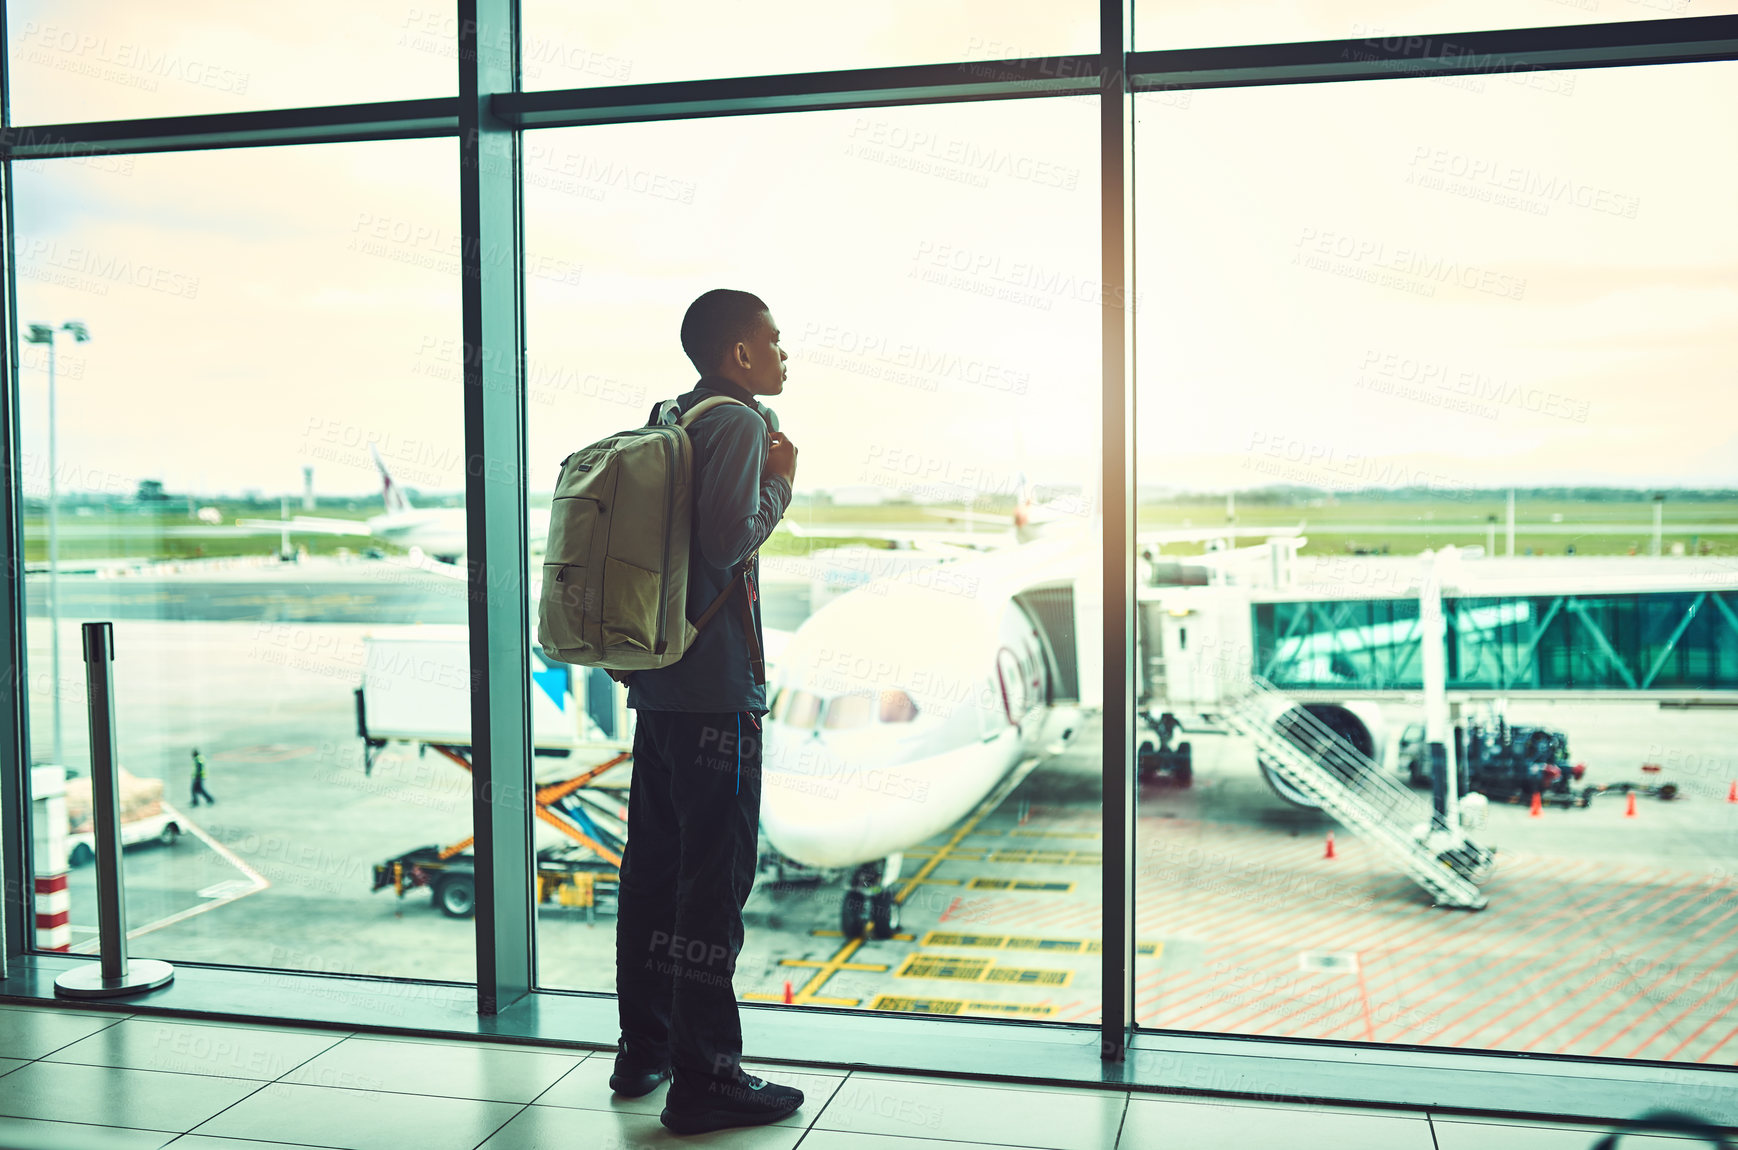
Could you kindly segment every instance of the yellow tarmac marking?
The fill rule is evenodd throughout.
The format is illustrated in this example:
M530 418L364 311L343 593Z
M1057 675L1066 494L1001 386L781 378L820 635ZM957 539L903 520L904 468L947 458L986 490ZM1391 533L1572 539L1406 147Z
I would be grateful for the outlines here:
M983 861L989 848L981 847L958 847L951 843L936 848L924 847L911 848L904 852L908 856L935 860L939 861L948 858L958 861Z
M1072 891L1075 884L1071 882L1023 880L981 877L972 879L968 885L968 889L1065 893Z
M781 959L780 966L811 967L822 969L831 967L842 970L853 970L871 972L885 972L890 968L887 964L853 963L834 963L828 960L788 959Z
M984 862L1031 863L1055 865L1076 865L1101 866L1103 861L1101 852L1046 850L1027 848L1006 848L993 851Z
M972 934L929 930L918 945L926 947L940 946L1021 951L1034 951L1047 953L1095 955L1102 953L1102 942L1094 939L1067 939L987 934ZM1158 956L1163 950L1163 941L1139 941L1136 945L1138 954L1144 956Z
M1055 1012L1055 1007L1049 1005L996 1002L979 1002L963 1000L909 997L880 995L873 1000L869 1009L941 1015L958 1015L966 1012L1032 1016L1047 1016Z
M1040 760L1033 758L1020 763L979 805L959 826L944 845L933 849L932 855L914 875L904 881L893 901L901 904L959 844L985 818L996 809L1012 790L1031 772ZM866 941L863 937L846 940L835 955L819 965L807 983L792 995L793 1004L821 1004L855 1007L861 1000L823 997L815 993L836 973L851 966L848 960ZM783 994L752 993L743 996L752 1000L783 1002Z
M1022 985L1064 986L1070 984L1074 971L1026 968L992 967L985 974L983 981L993 983L1012 983Z
M850 939L832 958L818 964L819 969L801 989L793 992L792 1003L797 1005L816 1004L853 1007L860 1005L860 1000L819 996L815 993L825 981L838 971L853 966L847 960L863 945L864 939ZM783 1002L783 994L751 993L742 996L749 999L762 1001Z
M835 930L825 930L818 929L810 931L812 937L844 938L843 932ZM905 932L899 932L890 937L892 941L914 941L915 935Z
M914 953L906 958L894 973L894 977L1051 986L1067 986L1072 979L1074 971L1055 969L1000 967L989 957Z
M988 958L914 953L907 956L894 973L894 977L909 978L929 978L950 980L979 981L994 961Z

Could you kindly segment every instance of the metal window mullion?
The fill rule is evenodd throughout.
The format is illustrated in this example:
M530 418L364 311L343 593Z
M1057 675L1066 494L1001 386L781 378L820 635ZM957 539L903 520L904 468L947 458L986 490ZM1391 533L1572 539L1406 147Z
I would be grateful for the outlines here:
M1690 604L1651 666L1640 685L1641 689L1649 689L1652 684L1708 596L1705 591L1698 594Z
M1535 671L1532 685L1537 686L1542 680L1543 676L1537 673L1537 665L1533 661L1549 627L1565 604L1565 597L1559 596L1553 600L1544 617L1536 623L1532 636L1518 655L1511 675L1499 683L1499 689L1506 691L1516 685L1522 675L1531 666Z
M1397 35L1378 34L1356 39L1148 51L1131 54L1128 66L1134 91L1437 77L1715 61L1738 58L1738 16L1707 16L1516 29Z
M0 695L0 873L4 880L3 906L0 910L0 979L6 976L9 959L22 956L34 948L34 882L29 812L30 788L25 626L26 620L22 470L20 465L19 406L13 212L13 164L0 160L0 225L4 256L3 280L4 354L0 367L0 455L4 473L0 478L0 559L8 574L4 602L0 606L5 628L5 683Z
M1306 605L1298 604L1302 608L1294 613L1285 633L1275 645L1274 652L1260 673L1263 678L1274 679L1274 668L1278 666L1284 644L1296 638L1304 622L1311 615ZM1297 662L1299 652L1307 641L1307 637L1298 640L1284 666L1289 667ZM1275 604L1277 624L1277 608L1279 604Z
M1088 96L1098 93L1101 55L1079 54L750 76L724 77L519 93L496 98L491 109L504 120L520 128L559 127L780 112L825 111L920 104L1059 96Z
M1100 0L1100 145L1102 340L1101 448L1103 653L1102 771L1103 775L1103 905L1101 1058L1121 1062L1134 1029L1135 820L1134 723L1136 715L1135 615L1132 570L1135 542L1134 399L1133 264L1133 104L1121 65L1132 42L1132 0Z
M1711 600L1734 633L1738 635L1738 617L1726 602L1721 592L1716 591L1711 594ZM1713 675L1718 676L1718 668L1721 664L1721 648L1716 627L1715 633L1711 636L1710 655L1714 668Z
M518 82L518 5L516 0L459 0L460 133L459 162L466 485L476 950L479 1014L493 1015L529 994L534 982L534 898L531 883L532 834L527 510L524 486L526 383L523 367L523 247L518 132L488 111L493 94L515 90Z
M1405 674L1413 662L1422 658L1424 641L1422 634L1423 619L1421 615L1411 620L1411 625L1404 636L1397 636L1390 648L1394 653L1390 661L1391 677L1384 686L1399 687L1405 682ZM1413 646L1415 638L1418 642Z
M0 134L0 152L13 159L54 159L113 154L421 138L455 135L459 129L458 101L449 97L342 105L86 122L8 126Z
M1604 632L1602 627L1591 618L1586 604L1579 600L1571 600L1569 606L1572 613L1580 622L1593 640L1599 652L1610 666L1616 670L1629 689L1636 689L1637 685L1633 675Z

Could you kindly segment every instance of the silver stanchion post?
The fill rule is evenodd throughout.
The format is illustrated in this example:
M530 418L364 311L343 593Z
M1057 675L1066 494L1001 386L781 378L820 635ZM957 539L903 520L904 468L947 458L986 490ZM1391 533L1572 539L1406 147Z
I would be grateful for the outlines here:
M84 623L81 628L87 681L100 963L65 972L56 978L56 995L72 997L93 998L129 995L162 986L174 978L173 966L159 960L128 960L119 832L119 798L116 777L116 745L112 669L113 649L112 622Z

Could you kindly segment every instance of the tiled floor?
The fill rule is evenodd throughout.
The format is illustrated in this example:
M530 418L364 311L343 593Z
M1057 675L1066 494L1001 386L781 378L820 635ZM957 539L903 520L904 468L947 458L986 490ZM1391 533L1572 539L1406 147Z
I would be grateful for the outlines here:
M1328 1107L1297 1109L1104 1090L980 1083L876 1073L755 1067L758 1073L803 1090L808 1101L795 1115L774 1126L679 1139L658 1124L664 1088L642 1099L614 1100L607 1087L612 1054L153 1018L5 1005L0 1016L0 1147L24 1150L128 1150L172 1146L180 1150L245 1150L302 1146L372 1150L633 1150L671 1145L749 1150L917 1150L922 1147L1028 1147L1052 1150L1250 1150L1585 1150L1602 1135L1590 1128ZM1623 1150L1694 1150L1706 1144L1676 1137L1624 1139Z

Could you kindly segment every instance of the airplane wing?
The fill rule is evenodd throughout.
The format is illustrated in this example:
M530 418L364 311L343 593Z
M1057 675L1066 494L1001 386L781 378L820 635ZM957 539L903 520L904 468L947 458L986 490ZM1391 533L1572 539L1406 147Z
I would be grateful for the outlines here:
M1197 542L1228 538L1278 538L1295 537L1301 534L1303 525L1293 527L1271 526L1239 527L1193 527L1137 532L1137 544L1155 544Z
M426 554L419 547L412 547L406 555L398 557L389 557L384 561L458 581L468 581L468 568L463 562L451 563ZM533 613L535 616L535 599L540 589L540 584L532 588L534 603Z
M952 521L981 523L1005 530L1011 520L1005 513L1001 515L979 512L975 512L962 509L926 508L923 512L929 516Z
M804 527L787 518L781 521L779 527L799 539L872 539L899 543L916 550L944 551L949 554L957 554L963 551L988 550L1011 546L1017 542L1014 533L1005 529L997 532L951 532L901 528L878 524L829 523Z
M286 520L237 518L236 526L264 533L277 533L287 528L292 533L360 536L370 536L372 532L365 521L308 516L299 516Z

